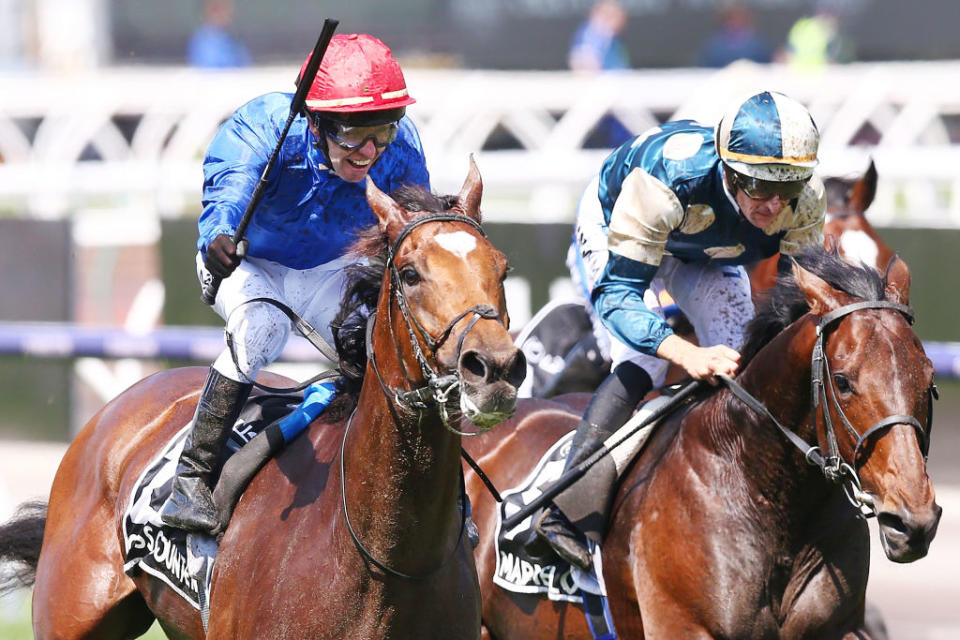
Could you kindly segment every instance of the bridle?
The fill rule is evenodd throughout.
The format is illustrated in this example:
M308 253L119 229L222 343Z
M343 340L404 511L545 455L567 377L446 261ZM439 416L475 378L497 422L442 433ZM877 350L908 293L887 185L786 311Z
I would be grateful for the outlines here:
M490 305L475 305L455 315L437 336L432 335L414 315L400 284L400 278L394 259L402 243L415 228L430 222L461 222L470 225L484 237L485 233L479 223L467 216L451 213L438 213L417 218L406 225L388 248L386 257L389 276L388 324L396 353L405 379L413 389L405 391L388 386L380 372L372 345L373 331L377 315L374 310L368 318L366 330L366 354L385 396L399 407L416 410L420 415L434 407L438 409L442 423L449 431L462 436L476 435L485 431L465 432L451 426L448 405L455 402L459 405L461 384L459 372L440 373L437 352L450 337L454 326L467 316L474 314L458 338L455 362L459 362L466 335L480 319L500 319L500 312ZM466 525L468 504L462 467L459 474L460 486L461 522L457 542L446 559L428 572L416 575L401 572L376 559L360 540L351 522L347 504L345 458L346 441L353 419L351 415L343 434L340 458L340 477L343 513L348 530L355 545L362 556L384 573L408 581L423 581L438 572L458 552ZM406 370L393 329L392 302L395 298L404 320L412 349L426 383L419 386ZM421 347L416 333L420 335L437 366L433 368Z
M842 483L848 500L865 517L874 517L877 513L873 497L862 490L858 470L862 465L859 459L862 448L868 441L899 423L914 427L926 462L932 425L933 401L938 398L937 386L932 382L928 390L928 423L925 429L914 416L896 414L880 419L862 433L854 429L838 402L836 389L825 354L826 333L844 317L861 310L891 310L901 313L911 325L914 318L913 310L905 305L887 301L861 301L840 307L829 312L820 319L816 329L817 338L811 356L811 424L816 434L818 409L823 418L828 452L826 457L819 446L809 444L799 436L785 427L754 397L736 382L725 376L720 376L737 398L774 423L788 440L803 452L807 462L820 468L825 477L835 483ZM839 445L828 405L833 406L847 433L856 441L850 464L844 461L839 452Z
M450 337L454 326L464 318L473 315L458 338L455 362L459 362L465 338L480 319L500 319L500 312L491 305L482 304L473 306L455 315L437 336L431 335L414 314L400 284L400 277L394 259L402 243L413 230L426 223L450 221L468 224L486 238L485 233L479 223L463 214L441 213L421 217L410 222L399 234L387 252L387 268L389 272L389 289L391 300L396 300L406 326L412 350L426 383L419 386L406 370L400 357L396 337L393 333L392 304L388 304L388 322L394 344L405 378L412 389L404 391L398 388L390 388L381 375L372 346L372 336L377 312L371 313L367 323L366 338L367 357L386 396L392 399L397 406L423 412L434 407L438 408L442 422L447 429L460 436L471 436L483 432L463 432L452 425L449 405L459 405L461 381L458 371L441 373L436 353ZM418 332L437 366L432 367L417 337Z

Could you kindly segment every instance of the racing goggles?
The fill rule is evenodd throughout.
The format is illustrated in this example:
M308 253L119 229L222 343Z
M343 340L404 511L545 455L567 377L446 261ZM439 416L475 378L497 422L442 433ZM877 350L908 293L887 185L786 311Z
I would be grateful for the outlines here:
M328 120L317 124L318 128L324 131L329 139L341 148L347 151L353 151L364 146L368 140L372 140L376 148L382 149L394 142L398 134L398 122L366 126L354 126Z
M736 172L734 172L735 183L750 198L756 200L767 200L776 195L781 199L787 201L795 199L799 197L808 181L804 180L782 182L762 180Z

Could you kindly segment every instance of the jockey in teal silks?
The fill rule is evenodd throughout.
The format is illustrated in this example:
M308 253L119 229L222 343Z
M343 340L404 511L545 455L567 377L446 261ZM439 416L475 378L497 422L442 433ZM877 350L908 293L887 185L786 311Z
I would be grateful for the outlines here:
M593 316L598 342L612 362L612 372L595 393L577 430L565 467L569 469L588 457L629 418L639 402L656 385L662 384L668 365L674 362L694 378L714 381L718 374L732 376L737 370L744 327L754 313L749 280L744 266L780 252L787 257L808 247L821 245L826 202L822 183L814 176L819 140L817 127L804 106L780 93L761 92L735 104L713 128L688 120L668 122L626 142L609 156L581 199L568 264ZM571 523L558 508L548 508L536 526L538 536L566 560L584 569L592 565L584 533L600 542L605 528L608 504L598 505L591 524ZM666 289L695 328L698 346L674 334L665 321L658 294ZM578 499L576 483L558 498Z
M306 97L304 113L294 119L260 203L250 222L241 251L232 241L235 230L288 117L292 93L268 93L242 106L219 128L208 149L204 164L203 212L200 216L197 263L201 283L208 273L223 279L213 307L225 319L236 351L225 349L211 367L197 409L194 425L179 461L171 495L161 513L165 524L187 530L210 531L218 524L210 490L218 458L259 370L278 358L291 332L291 321L276 306L250 299L265 297L283 302L332 341L329 325L340 305L345 268L357 260L345 254L357 231L377 223L364 195L367 176L385 193L404 185L430 186L419 133L404 111L412 102L400 67L384 42L365 34L334 35ZM312 388L302 408L281 426L289 439L332 400L334 388L329 384L323 389Z

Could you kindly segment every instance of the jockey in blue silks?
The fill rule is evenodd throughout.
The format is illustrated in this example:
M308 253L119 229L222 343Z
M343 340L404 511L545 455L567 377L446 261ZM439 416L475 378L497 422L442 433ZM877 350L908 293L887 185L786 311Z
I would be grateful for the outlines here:
M641 399L656 385L662 384L668 365L674 362L694 378L714 381L717 374L732 376L737 370L743 331L754 311L749 280L744 266L779 252L789 256L811 246L822 246L826 196L821 181L814 176L820 134L805 107L783 94L764 91L736 103L713 128L688 120L668 122L626 142L609 156L581 199L568 265L590 308L599 343L612 363L612 372L595 393L577 430L566 465L568 470L591 455L628 419ZM546 510L536 526L538 536L566 560L584 569L592 565L584 534L601 541L608 505L598 505L601 524L574 526L557 507ZM666 289L695 328L699 347L673 333L665 320L658 295ZM577 499L575 483L566 493L568 499Z
M266 296L284 303L332 341L329 325L340 305L345 269L357 259L345 254L357 231L377 223L364 194L368 175L380 189L388 193L405 184L429 188L429 177L417 129L404 112L412 102L400 67L384 42L365 34L334 35L306 97L304 113L293 122L269 177L269 182L238 251L232 237L289 116L292 93L268 93L242 106L217 131L204 160L203 212L200 217L197 264L201 282L207 273L223 279L213 309L226 320L236 354L226 348L212 365L200 398L193 426L179 461L170 498L161 510L164 524L192 531L211 531L218 523L211 493L212 478L217 472L217 459L248 395L258 371L279 356L291 332L291 322L277 306L249 300ZM312 389L302 409L312 420L332 399L335 392L331 383L326 389ZM304 420L299 416L288 427Z

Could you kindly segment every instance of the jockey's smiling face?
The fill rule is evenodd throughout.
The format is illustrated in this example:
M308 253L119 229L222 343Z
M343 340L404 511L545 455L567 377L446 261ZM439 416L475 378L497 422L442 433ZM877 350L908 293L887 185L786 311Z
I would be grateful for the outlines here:
M346 149L328 139L326 147L332 170L342 179L348 182L360 182L365 179L370 168L382 153L385 148L379 148L372 137L365 140L357 149ZM319 139L326 134L318 129L312 120L309 125L314 136Z
M354 150L346 150L335 144L328 144L327 148L333 171L344 180L350 182L359 182L364 180L370 168L384 150L377 148L372 140L367 140L362 146Z

